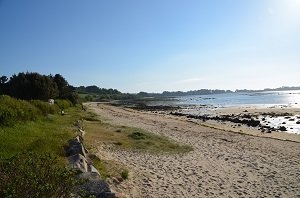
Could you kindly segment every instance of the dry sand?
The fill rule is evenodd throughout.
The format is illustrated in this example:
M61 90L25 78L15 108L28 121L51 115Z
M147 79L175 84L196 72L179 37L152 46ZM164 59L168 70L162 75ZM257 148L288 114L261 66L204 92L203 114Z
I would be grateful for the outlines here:
M99 145L99 156L105 158L113 159L122 163L128 167L130 171L130 179L117 185L112 185L113 189L117 192L124 194L128 197L300 197L300 143L233 133L208 127L177 117L137 111L129 109L102 104L88 103L87 107L102 117L105 121L113 124L129 126L142 128L156 134L162 134L176 141L184 143L192 146L194 150L186 154L168 155L156 155L144 153L125 151L117 151L105 146Z

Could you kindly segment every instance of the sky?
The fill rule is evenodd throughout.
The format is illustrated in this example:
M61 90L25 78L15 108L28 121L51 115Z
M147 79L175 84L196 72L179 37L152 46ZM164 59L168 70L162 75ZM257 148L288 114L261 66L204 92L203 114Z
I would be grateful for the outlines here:
M272 88L284 86L300 86L300 0L155 0L49 0L0 0L0 75L10 76L22 72L38 72L42 74L62 74L72 86L81 86L95 85L106 88L115 88L123 92L135 93L142 91L152 92L197 90L202 88L213 89L253 89Z

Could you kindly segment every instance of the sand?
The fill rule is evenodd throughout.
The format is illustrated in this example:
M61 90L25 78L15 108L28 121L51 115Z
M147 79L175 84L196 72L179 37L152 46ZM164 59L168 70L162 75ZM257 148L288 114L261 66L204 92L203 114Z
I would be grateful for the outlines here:
M185 154L160 155L128 151L119 151L99 144L98 151L99 157L113 159L127 166L130 171L130 179L119 184L111 182L113 190L122 194L126 197L300 197L300 143L269 138L258 137L250 135L228 132L224 130L204 126L187 119L168 115L137 111L120 107L116 107L103 104L87 103L87 107L99 115L108 123L142 128L156 134L162 134L176 141L187 144L192 146L194 150Z

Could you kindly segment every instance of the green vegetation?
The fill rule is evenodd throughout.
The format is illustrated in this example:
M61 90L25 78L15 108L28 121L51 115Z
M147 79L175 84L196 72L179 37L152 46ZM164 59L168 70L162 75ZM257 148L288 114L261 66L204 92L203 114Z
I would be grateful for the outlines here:
M33 105L40 110L43 116L47 116L49 114L55 114L59 112L59 108L58 107L60 106L56 105L51 105L47 102L42 101L38 100L31 100L30 103L31 104ZM69 101L64 100L67 102Z
M90 113L86 116L90 119L92 117L94 121L85 121L85 127L88 132L86 135L85 139L91 148L96 147L97 143L102 142L113 145L117 149L134 150L138 150L153 153L181 153L191 151L192 149L191 147L186 145L182 145L176 142L172 141L167 138L163 136L154 134L141 129L137 128L122 126L115 126L98 121L96 115Z
M4 95L0 95L0 126L11 126L19 122L34 121L40 118L44 118L46 116L50 114L55 114L59 113L59 109L67 109L72 106L72 102L71 104L68 100L58 100L55 102L56 104L51 105L47 102L44 102L39 100L35 100L27 101L13 98L9 96Z
M35 101L26 101L12 98L8 96L0 96L0 139L1 137L0 146L0 159L8 158L22 151L35 151L41 153L48 152L56 155L63 156L63 146L72 136L72 125L75 120L80 119L81 111L78 107L67 108L68 115L62 116L58 113L60 108L56 105L51 105L46 102L34 100ZM60 102L70 104L66 101L62 101Z
M33 105L26 101L14 99L8 96L0 96L0 126L9 126L14 124L18 121L30 121L35 120L41 115L41 111Z
M121 177L124 179L128 179L129 172L127 171L129 170L125 170L121 172Z
M15 98L29 100L41 100L46 101L50 99L65 99L70 101L74 104L78 103L78 99L79 99L74 87L68 84L64 77L59 74L54 75L56 76L48 75L42 75L38 73L31 72L23 73L24 72L14 75L9 79L5 76L0 77L0 94L3 94L11 96Z
M61 164L56 158L50 155L44 154L39 154L28 152L26 153L21 153L7 160L1 161L0 168L0 197L71 197L71 193L73 193L75 186L79 184L78 180L75 179L75 173Z
M123 100L132 99L136 97L137 96L133 94L123 93L115 89L110 89L100 88L94 85L92 86L86 86L88 87L81 86L76 88L77 93L78 91L79 98L80 96L83 101L100 101L119 100Z
M72 171L66 167L66 162L64 150L64 146L74 135L73 131L74 129L73 125L75 121L81 119L82 110L78 107L71 107L67 109L67 114L62 116L58 113L60 107L56 104L50 105L46 102L36 100L26 101L12 98L8 96L0 96L0 193L0 197L70 197L70 193L74 191L73 187L78 184ZM70 106L68 101L60 100L62 104L66 103Z
M75 120L80 119L80 115L81 111L77 108L74 107L67 110L68 114L64 116L58 115L48 115L47 117L41 118L35 121L30 121L23 123L17 123L12 126L5 126L0 128L0 159L5 159L10 157L22 151L34 151L40 153L50 153L54 155L63 157L64 155L63 145L71 138L73 137L73 130L74 130L72 126Z
M55 99L55 104L62 110L68 109L68 108L73 106L71 102L67 100L65 100L57 99L56 101Z

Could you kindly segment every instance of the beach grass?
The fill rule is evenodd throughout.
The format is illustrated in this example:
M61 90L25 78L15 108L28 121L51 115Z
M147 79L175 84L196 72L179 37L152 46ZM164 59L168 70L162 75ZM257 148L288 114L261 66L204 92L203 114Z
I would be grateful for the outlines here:
M62 158L63 160L64 152L63 146L67 143L67 141L74 136L74 130L73 123L77 120L81 118L82 111L77 107L72 107L65 111L66 115L54 114L50 114L47 116L34 121L23 122L17 123L12 126L2 127L0 129L0 159L5 159L11 157L20 152L29 151L40 153L49 153Z
M193 148L187 145L180 144L164 136L151 133L143 129L133 127L113 125L104 122L99 119L96 115L92 113L88 113L88 118L85 122L84 125L87 132L85 139L87 146L92 148L97 146L99 142L112 145L114 148L124 150L134 150L152 153L182 153L191 151Z

